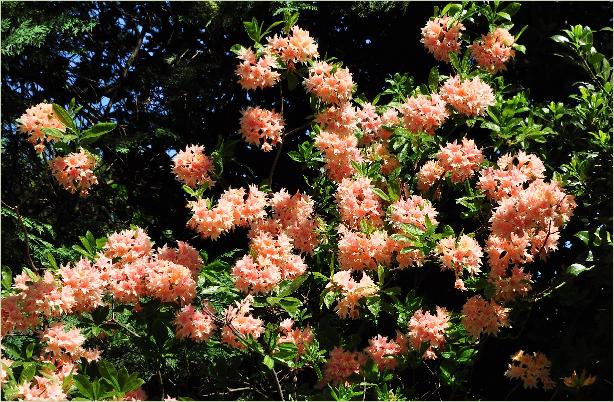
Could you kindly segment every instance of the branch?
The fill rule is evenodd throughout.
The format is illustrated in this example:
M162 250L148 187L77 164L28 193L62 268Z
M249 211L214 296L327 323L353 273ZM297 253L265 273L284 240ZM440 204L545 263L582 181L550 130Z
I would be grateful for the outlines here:
M274 368L273 367L272 372L273 372L277 387L278 391L280 395L281 400L285 402L282 389L276 372Z
M9 206L5 201L1 201L5 206L15 212L16 216L17 214L18 221L24 234L25 250L26 258L29 264L35 272L41 272L42 269L36 267L31 257L29 243L29 238L27 229L23 221L23 219L19 211L17 206L13 207Z

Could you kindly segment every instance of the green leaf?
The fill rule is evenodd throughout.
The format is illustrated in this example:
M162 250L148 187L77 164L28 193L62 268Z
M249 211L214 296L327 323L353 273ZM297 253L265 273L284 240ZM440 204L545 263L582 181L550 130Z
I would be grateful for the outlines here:
M79 137L76 135L70 134L66 134L58 129L54 128L42 128L41 131L46 135L51 137L55 137L64 142L69 142Z
M265 355L263 359L263 364L268 368L271 370L275 369L274 368L274 361L272 357L268 355Z
M53 103L52 106L53 110L56 115L56 116L60 121L63 124L67 127L70 128L76 132L77 130L73 120L67 111L61 106L57 104Z
M588 246L589 242L589 232L587 231L579 231L581 232L577 232L574 236L581 240L584 244Z
M116 390L121 392L121 387L119 383L118 376L118 372L112 364L105 360L100 360L97 365L98 371L103 378Z
M37 367L35 362L24 362L23 364L23 368L21 373L19 382L22 383L31 381L32 379L36 373L37 369Z
M75 386L76 386L79 392L82 396L91 400L94 400L94 395L93 388L92 384L90 380L87 376L79 374L73 376Z
M571 275L576 277L582 273L591 270L595 266L591 266L587 267L583 265L578 263L574 263L567 268L566 272Z
M1 272L1 280L2 288L7 291L11 289L12 281L12 273L10 268L6 266L3 266Z
M118 382L123 393L129 392L134 390L140 387L144 382L142 379L138 378L137 374L133 373L129 375L127 371L124 367L121 367L118 373Z
M555 35L551 36L551 38L552 40L558 43L568 43L569 41L569 40L566 36L560 35Z
M297 277L292 281L284 281L279 285L279 289L277 295L279 297L285 297L290 295L296 291L309 276L310 274L308 271L307 273Z
M104 123L98 123L92 127L84 131L81 138L83 140L87 139L94 140L107 133L115 129L118 123L108 122Z
M27 359L31 359L32 357L35 345L35 343L33 342L29 344L28 344L26 348L26 352L25 354Z
M389 197L385 192L378 188L372 188L372 192L373 192L385 201L390 201L390 199Z

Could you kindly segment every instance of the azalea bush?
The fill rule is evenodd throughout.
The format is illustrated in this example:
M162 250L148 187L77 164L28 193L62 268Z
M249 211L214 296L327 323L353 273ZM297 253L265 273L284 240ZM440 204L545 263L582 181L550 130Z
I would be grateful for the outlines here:
M594 44L594 29L579 25L564 27L553 38L563 59L577 67L583 77L563 101L535 102L527 89L506 78L507 71L524 58L523 27L512 24L520 3L440 3L415 34L433 64L424 82L403 71L380 78L383 88L375 97L368 97L330 44L313 37L301 24L301 15L314 6L287 4L263 19L246 19L244 39L227 50L236 58L234 71L227 74L249 102L234 120L234 135L220 136L215 145L190 142L167 151L169 163L158 168L174 176L176 196L182 198L184 211L175 215L159 205L159 219L181 220L185 235L149 229L138 215L104 232L84 225L72 245L55 245L46 239L54 226L24 215L22 206L3 202L2 217L11 222L26 265L4 259L2 267L2 355L0 375L3 399L120 399L129 400L220 399L333 400L481 399L485 372L507 385L496 397L543 399L585 397L597 386L600 397L611 393L611 367L599 365L600 352L585 344L574 351L573 334L551 339L543 331L561 310L604 320L591 339L611 342L611 306L598 301L599 311L584 311L594 288L611 295L612 61ZM30 105L14 123L14 135L33 146L35 167L67 201L86 204L99 190L130 194L131 188L118 185L112 169L126 145L106 140L122 131L122 122L92 118L89 106L74 99L65 105L48 101ZM239 143L255 155L274 155L258 179L236 154ZM279 160L284 157L292 160L293 189L279 185ZM309 113L297 116L298 101L308 105Z

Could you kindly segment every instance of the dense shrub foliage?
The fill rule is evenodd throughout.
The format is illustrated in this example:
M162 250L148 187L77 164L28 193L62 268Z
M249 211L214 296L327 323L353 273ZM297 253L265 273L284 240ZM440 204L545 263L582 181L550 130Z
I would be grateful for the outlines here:
M3 399L173 400L178 399L560 399L612 397L612 275L612 81L610 28L599 30L581 24L555 26L548 40L577 83L534 98L518 71L533 72L530 55L543 50L526 40L533 26L513 24L525 6L512 2L420 4L420 25L407 24L409 3L356 3L343 12L333 4L289 3L183 3L3 4L3 153L2 348L0 375ZM422 65L416 69L362 71L343 59L353 52L313 23L333 9L342 21L333 31L361 32L343 18L372 19L371 26L399 20ZM377 65L405 56L402 45L396 45Z

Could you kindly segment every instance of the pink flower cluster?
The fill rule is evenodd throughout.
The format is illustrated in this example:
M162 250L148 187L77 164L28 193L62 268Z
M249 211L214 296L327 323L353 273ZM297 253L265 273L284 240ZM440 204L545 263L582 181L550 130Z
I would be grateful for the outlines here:
M403 334L397 330L397 335L395 340L389 340L387 336L378 335L369 340L369 346L365 348L365 351L370 358L376 363L380 371L387 370L393 370L397 367L398 363L396 356L407 352L408 348L407 340Z
M345 383L348 378L355 374L359 374L362 366L367 362L367 356L362 352L353 352L347 351L339 347L334 347L329 353L329 357L326 364L322 381L319 386L329 383L336 385Z
M119 259L120 262L127 263L134 262L150 253L152 249L152 241L142 228L136 228L114 233L109 236L104 247L104 252L105 256L111 259Z
M293 26L289 37L280 37L276 35L271 38L267 38L268 43L266 48L268 52L279 57L290 66L293 63L301 62L304 63L311 59L318 57L318 46L310 36L308 31L304 30L297 26Z
M334 66L322 61L316 61L309 69L309 74L304 83L307 91L321 99L324 102L336 105L341 105L348 101L351 97L353 88L352 76L347 68L334 67Z
M194 230L204 238L211 238L215 240L222 234L228 232L237 226L244 227L257 220L264 218L266 215L264 209L267 204L266 194L259 190L254 185L250 185L248 194L245 200L246 191L243 188L226 190L221 196L216 207L210 208L208 200L202 199L189 202L188 206L192 211L193 215L187 223L188 227Z
M297 348L297 357L301 356L305 351L309 344L313 343L313 333L310 327L308 325L305 329L294 328L294 321L290 319L285 319L280 324L280 329L281 335L278 340L278 344L287 343L293 343Z
M489 85L483 82L479 77L463 80L458 75L448 79L440 89L439 93L442 98L458 112L467 116L478 116L486 113L487 108L495 104L495 97L492 90Z
M193 305L186 305L176 314L175 322L176 334L178 338L189 338L195 341L200 342L208 340L212 335L216 328L214 320L215 311L209 303L205 302L203 305L202 312L195 309Z
M263 321L254 317L249 313L251 310L251 303L253 303L253 296L249 295L240 302L236 302L236 307L228 306L224 314L224 319L226 324L222 329L222 342L226 343L235 348L242 349L246 346L240 342L250 336L254 339L259 338L264 331Z
M358 303L364 298L375 295L379 289L369 276L363 271L362 276L359 282L355 281L351 276L354 271L344 270L334 274L332 281L326 287L333 291L340 291L342 299L338 301L337 305L335 309L339 317L344 318L349 317L353 319L359 318L360 314L358 310Z
M241 112L240 125L240 130L243 137L247 143L253 144L261 147L263 151L268 152L272 150L274 146L282 142L282 132L285 124L282 116L274 111L259 108L249 107Z
M170 248L166 245L157 249L157 258L160 260L165 260L184 266L189 269L193 276L197 276L203 263L203 261L196 249L187 243L182 241L177 241L178 248Z
M47 136L42 130L44 128L54 128L64 132L66 128L60 121L55 114L52 104L42 103L27 109L19 119L19 131L24 134L28 135L28 141L34 146L37 153L42 153L45 147L45 143L52 140L57 140L57 138L51 136Z
M173 160L174 164L173 171L179 180L192 188L202 185L213 186L214 182L210 176L213 169L213 161L204 152L204 147L199 145L194 145L186 147L185 151L181 151L177 153Z
M500 157L497 162L498 169L494 169L490 167L481 170L478 184L478 188L490 199L498 201L511 196L517 196L524 188L524 184L536 179L543 179L545 170L543 163L536 155L530 154L520 151L517 155L513 156L506 154Z
M505 70L506 68L505 63L511 58L515 57L515 52L512 47L515 41L514 37L510 34L508 30L500 27L494 31L482 36L480 41L470 46L472 56L476 61L480 67L494 73Z
M422 230L426 230L426 220L427 216L432 225L436 226L439 222L435 219L439 213L435 210L430 201L416 195L413 195L407 198L402 198L391 205L391 211L390 220L393 226L397 229L402 229L403 224L413 225L415 227Z
M480 267L482 263L481 259L483 255L481 248L476 240L466 235L463 235L458 238L451 236L440 240L435 248L435 252L439 255L439 259L444 269L448 269L454 272L457 278L461 278L464 268L472 275L481 272Z
M449 17L446 16L442 18L437 18L428 21L426 25L422 29L422 37L421 42L430 53L432 53L436 60L445 62L449 62L449 53L459 54L460 50L460 43L461 31L465 29L462 23L456 21L448 28Z
M446 329L449 325L449 316L445 308L437 306L435 316L427 311L419 310L414 313L408 324L408 338L415 350L419 351L424 343L429 345L423 356L426 359L436 359L437 357L433 348L440 349L445 345L445 339L444 335Z
M48 162L54 176L61 186L72 193L80 190L80 195L84 197L88 195L90 187L98 183L97 176L92 172L96 165L96 158L88 152L84 150L80 150L80 152L70 154L64 157L57 157Z
M280 77L280 73L273 70L276 65L276 61L271 55L265 54L258 58L254 50L241 47L240 53L237 57L241 60L235 71L239 78L238 82L245 90L254 90L258 88L266 88L271 87L279 81Z
M448 143L445 147L441 147L437 157L440 164L446 172L450 172L452 182L461 182L470 178L479 167L484 159L481 150L475 146L475 142L464 137L459 145L456 140L452 143Z
M500 327L508 325L508 310L493 301L484 300L479 294L469 299L464 305L462 309L463 318L462 322L468 333L475 339L479 339L481 334L484 333L492 335L496 335Z
M338 106L332 105L315 115L315 120L317 124L319 124L322 130L342 137L352 135L358 128L358 112L355 107L352 107L351 103L348 102Z
M365 103L359 111L358 110L359 125L362 130L363 136L361 140L363 144L370 144L379 139L383 122L381 118L377 113L375 107L370 103Z
M401 107L401 111L403 115L404 126L410 131L414 133L423 132L434 135L435 130L443 124L449 115L446 109L446 103L437 93L430 96L424 95L420 95L409 97Z
M440 161L430 160L425 163L421 168L417 175L418 181L417 187L421 192L425 192L429 190L446 172L439 162Z
M375 231L369 235L359 232L352 231L341 224L338 230L341 237L338 243L338 259L341 269L348 270L360 270L364 269L377 270L378 265L389 266L391 261L393 244L386 231Z
M36 375L31 382L25 382L17 387L16 397L22 400L28 401L41 400L52 400L56 401L67 400L67 396L63 389L63 381L54 375L42 376Z
M325 166L329 178L338 183L353 175L356 171L350 162L362 163L364 159L358 147L358 140L353 134L343 135L338 135L331 132L321 131L315 139L315 145L323 154L326 165Z
M351 229L358 229L362 220L377 227L381 226L383 222L382 218L383 212L379 197L373 192L371 179L364 177L359 177L355 179L344 178L339 185L335 197L338 206L342 221Z
M534 352L533 355L527 354L520 349L516 354L512 356L512 363L509 364L504 376L513 379L518 379L522 380L524 388L537 388L539 380L544 390L548 390L554 388L556 384L550 377L550 370L551 362L542 352Z
M310 196L298 192L291 196L283 187L279 192L274 193L270 201L273 213L273 220L280 225L280 230L285 232L292 240L294 248L302 252L312 254L318 242L317 235L318 224L314 217L314 202Z

